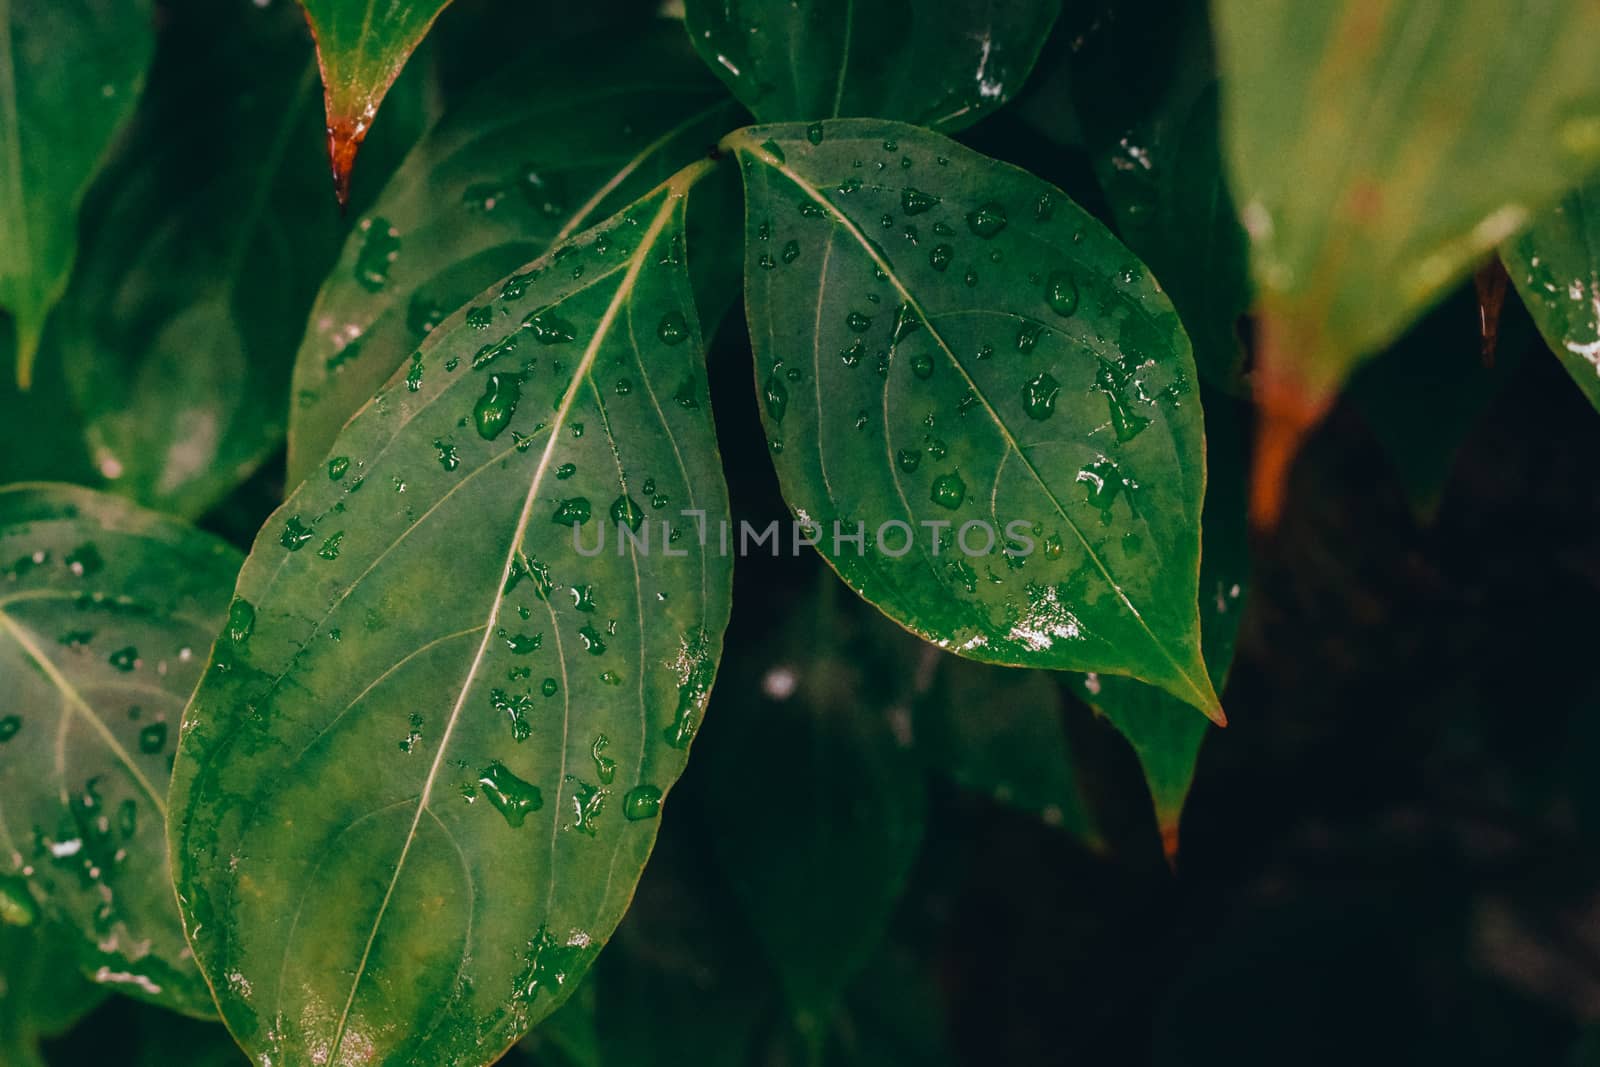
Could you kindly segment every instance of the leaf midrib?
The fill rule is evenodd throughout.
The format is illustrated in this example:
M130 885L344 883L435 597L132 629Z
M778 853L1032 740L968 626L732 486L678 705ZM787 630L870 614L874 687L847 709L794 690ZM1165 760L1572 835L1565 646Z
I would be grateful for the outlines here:
M624 302L631 296L649 255L677 205L679 197L670 189L630 260L628 269L600 320L556 412L551 421L544 448L526 494L502 568L482 639L459 688L458 696L448 716L417 803L416 811L383 899L376 914L331 1043L330 1059L337 1059L355 998L363 979L371 951L406 862L424 812L428 810L432 790L466 700L492 640L504 599L499 593L510 579L546 473L549 469L562 429ZM570 713L564 716L564 730L570 722ZM563 770L566 746L562 745Z
M943 352L960 373L999 431L1009 450L1014 452L1057 513L1081 544L1086 555L1156 649L1199 696L1205 692L1154 632L1116 579L1016 440L1010 430L945 338L921 303L911 292L890 263L877 251L855 223L816 187L767 150L756 144L748 129L729 135L725 142L761 164L781 174L806 196L824 208L839 227L845 229L927 327Z
M164 824L167 814L165 793L157 789L79 691L44 652L31 631L5 611L0 610L0 626L35 664L62 696L65 708L70 709L83 717L108 750L113 754L150 800Z

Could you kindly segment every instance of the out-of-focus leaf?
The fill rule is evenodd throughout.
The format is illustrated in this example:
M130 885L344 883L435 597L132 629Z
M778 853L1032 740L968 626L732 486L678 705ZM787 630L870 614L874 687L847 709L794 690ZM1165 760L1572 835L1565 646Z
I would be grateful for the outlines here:
M1244 355L1236 324L1251 303L1246 239L1228 189L1221 156L1217 83L1205 0L1137 0L1133 3L1097 2L1070 7L1062 30L1074 44L1064 62L1071 70L1070 94L1060 88L1048 98L1056 108L1032 107L1030 115L1057 139L1071 132L1061 127L1074 116L1124 242L1143 259L1175 305L1193 346L1197 368L1208 384L1237 394Z
M662 799L682 771L717 666L728 609L732 562L698 539L695 515L714 525L728 514L708 399L702 345L682 236L687 193L710 162L698 164L495 287L435 330L411 362L343 430L324 472L302 484L263 529L240 576L232 623L188 709L171 795L176 882L191 939L233 1033L258 1060L489 1064L566 999L622 915L652 844ZM619 552L620 527L653 541Z
M154 46L152 0L8 0L0 5L0 309L12 314L17 354L16 381L26 390L47 315L66 287L77 244L78 211L83 197L116 132L133 111Z
M1204 458L1201 409L1189 343L1171 305L1133 254L1054 186L928 131L878 120L840 120L808 126L752 127L727 139L743 165L747 194L746 303L769 444L786 499L795 513L820 526L822 553L852 587L901 625L966 657L1005 665L1124 673L1157 684L1214 718L1222 715L1201 659L1196 597ZM833 538L863 525L864 544L854 549Z
M1529 230L1502 246L1501 253L1506 269L1545 340L1591 403L1600 409L1600 183L1591 183L1575 190L1537 218Z
M289 433L289 483L303 481L321 461L345 421L373 394L437 323L487 286L564 239L627 204L706 152L735 122L738 110L692 56L679 27L663 22L618 41L615 34L537 46L482 86L419 143L354 231L319 294L295 363ZM530 69L540 72L541 92L528 92Z
M602 1065L650 1064L654 1067L747 1067L761 1062L755 1049L757 1033L781 1008L781 994L748 929L709 849L716 816L692 802L676 804L664 815L662 833L628 913L594 971ZM692 774L685 783L686 799L708 780Z
M921 957L906 945L890 942L867 964L834 1020L825 1046L827 1067L952 1067L956 1063L946 1036L944 1014L934 973L936 961Z
M263 7L252 0L196 0L175 5L135 125L85 207L84 252L46 343L59 351L96 467L112 488L150 506L184 515L198 515L245 478L282 442L292 357L319 280L335 256L346 229L322 189L313 147L321 133L314 62L305 53L305 26L292 5L281 0Z
M66 1031L100 1002L106 992L83 979L61 947L72 935L63 936L44 923L32 920L26 925L14 925L12 909L22 898L11 898L14 888L0 881L0 1063L8 1067L46 1067L39 1049L40 1040Z
M165 832L167 783L182 710L222 621L240 556L218 540L117 498L68 485L27 485L0 490L0 671L6 700L0 710L0 876L23 883L43 917L71 932L58 959L76 961L87 977L186 1014L209 1015L212 1001L183 936L173 897Z
M1216 691L1222 692L1230 671L1250 573L1249 545L1246 517L1246 468L1241 419L1234 403L1222 397L1206 398L1208 481L1204 512L1199 602L1203 651ZM1130 742L1142 767L1151 794L1165 853L1171 860L1178 853L1180 817L1194 777L1197 759L1210 725L1170 695L1127 678L1089 674L1083 677L1075 693L1099 712Z
M1533 334L1527 317L1512 306L1502 313L1492 365L1483 364L1478 300L1470 285L1462 287L1426 315L1381 356L1360 367L1350 380L1347 393L1392 462L1419 522L1430 522L1437 514L1457 456L1471 430L1516 369ZM1419 409L1419 399L1425 398L1425 408Z
M559 1009L543 1021L534 1032L520 1042L518 1048L521 1061L539 1067L600 1067L599 1035L596 1024L596 978L592 972L582 979L577 989Z
M955 130L972 124L1016 94L1031 70L1059 12L1061 0L945 0L937 4L901 0L685 0L685 25L699 54L763 123L869 116L904 121L936 129Z
M1289 0L1217 0L1214 7L1223 91L1223 123L1232 187L1252 243L1251 263L1259 289L1255 390L1262 411L1251 510L1263 524L1276 519L1292 455L1358 363L1392 341L1415 317L1491 251L1600 166L1600 68L1591 43L1600 37L1600 5L1584 0L1507 5L1500 0L1333 0L1312 4Z
M891 629L824 572L815 591L794 604L761 655L732 662L716 693L715 729L697 757L704 777L708 816L719 860L786 991L797 1023L803 1032L821 1034L839 997L880 941L922 841L926 815L926 786L909 741L911 676L885 640ZM899 648L911 643L893 631Z
M15 340L6 329L0 329L0 412L0 484L30 481L56 481L91 484L99 479L91 464L81 423L64 378L60 360L48 359L38 366L28 392L19 391L13 373Z
M1045 821L1091 843L1098 843L1097 831L1081 790L1061 718L1061 696L1054 677L1050 672L999 668L962 659L925 645L918 671L918 695L914 705L914 734L917 751L930 768L963 786L1042 817Z
M367 136L385 96L449 0L300 0L313 34L324 87L327 144L338 203L343 206L349 202L351 171L358 151Z
M221 1023L184 1018L170 1013L141 1012L137 1020L130 1067L245 1067L251 1062Z

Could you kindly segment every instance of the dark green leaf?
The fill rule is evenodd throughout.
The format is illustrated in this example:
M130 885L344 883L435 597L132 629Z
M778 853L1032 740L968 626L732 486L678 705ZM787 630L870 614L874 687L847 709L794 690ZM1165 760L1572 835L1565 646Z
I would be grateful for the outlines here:
M660 25L622 41L594 38L535 49L479 89L475 97L453 112L418 145L349 239L337 265L323 284L296 362L289 436L290 483L302 481L322 459L342 426L440 320L488 284L534 258L550 246L624 206L706 151L734 123L737 110L694 59L675 26ZM528 93L530 70L540 71L541 92Z
M1428 313L1382 355L1359 368L1349 382L1347 395L1392 462L1418 521L1429 522L1437 515L1461 446L1518 366L1525 349L1534 338L1529 319L1509 303L1501 316L1493 362L1486 366L1482 352L1480 306L1473 286L1468 283ZM1419 411L1417 397L1427 397L1426 411Z
M628 914L595 969L601 1062L606 1065L650 1064L654 1067L748 1067L761 1062L754 1048L757 1032L775 1013L780 996L725 881L707 851L716 816L694 803L675 804L664 820L661 836ZM692 791L705 780L690 775L684 787Z
M376 117L380 104L435 20L451 0L300 0L313 33L324 87L327 141L337 198L341 206L349 201L350 175L356 156Z
M1546 341L1592 404L1600 409L1600 185L1589 184L1572 192L1538 218L1527 232L1502 246L1501 254L1513 283Z
M748 199L747 304L767 431L786 499L801 519L821 525L825 556L853 588L906 628L970 658L1003 664L1128 674L1156 684L1212 715L1221 715L1199 653L1197 524L1205 480L1200 408L1188 342L1170 304L1137 259L1055 187L925 130L873 120L846 120L819 125L752 128L728 139L744 164ZM865 524L866 551L832 541L836 524L845 535Z
M0 1062L9 1067L46 1067L38 1046L40 1039L61 1033L94 1008L105 991L87 983L61 955L59 934L47 926L33 922L26 926L12 925L0 911ZM0 883L0 909L9 890Z
M221 623L239 557L229 546L179 523L143 511L119 499L68 486L26 485L0 491L0 676L6 680L6 704L0 713L0 833L4 875L23 879L41 914L74 932L71 954L91 979L188 1014L210 1014L212 1000L190 956L172 897L165 826L167 780L182 710Z
M716 725L701 754L714 842L724 870L781 980L801 1030L822 1035L839 995L873 954L898 900L921 842L926 818L926 790L920 768L909 746L911 670L893 654L912 642L894 634L823 572L816 592L801 599L761 654L733 661L717 693Z
M1081 791L1061 719L1061 697L1053 675L1040 671L1020 671L993 667L950 656L924 644L925 655L917 670L927 676L914 706L916 748L931 768L968 788L1039 816L1076 837L1098 844L1098 836ZM1202 726L1204 719L1185 713Z
M1232 665L1239 624L1249 583L1250 563L1246 517L1245 460L1241 419L1229 401L1219 397L1208 402L1206 419L1209 480L1202 522L1203 532L1199 607L1203 648L1210 677L1216 690L1221 693ZM1083 678L1077 694L1109 720L1134 748L1150 791L1165 852L1170 859L1178 853L1180 815L1193 781L1200 748L1209 730L1209 724L1193 715L1186 706L1165 693L1130 679L1090 674Z
M249 1052L278 1061L488 1064L565 999L621 917L652 843L661 799L681 771L715 670L728 611L730 562L701 541L695 510L713 527L728 513L682 239L685 195L705 162L514 276L447 321L336 440L335 455L267 522L240 577L234 618L189 709L172 793L179 890L200 963L216 983L225 1020ZM651 548L617 553L619 521L635 522Z
M1059 12L1061 0L947 0L939 5L900 0L685 0L685 24L700 55L762 122L803 121L871 115L950 131L968 126L1015 95L1031 70Z
M335 255L346 230L324 192L314 147L321 133L315 66L305 51L306 30L293 7L279 3L265 10L250 0L204 1L175 7L135 127L85 208L85 250L46 344L59 349L97 468L115 490L163 510L195 516L220 499L282 444L291 360L318 282ZM196 145L206 145L204 166L196 162Z
M1224 97L1224 134L1234 193L1250 236L1263 323L1254 377L1263 416L1253 510L1264 520L1276 516L1289 463L1302 435L1318 420L1355 365L1393 340L1427 306L1470 271L1476 262L1600 164L1600 72L1590 42L1600 35L1600 7L1586 0L1562 0L1510 10L1499 0L1337 0L1311 5L1289 0L1217 0L1214 9Z
M537 1029L520 1043L521 1062L531 1063L537 1067L600 1067L599 1037L596 1022L596 982L592 971L561 1007L542 1022Z
M1074 112L1100 183L1113 210L1119 236L1144 260L1172 300L1193 343L1197 367L1209 383L1237 393L1244 356L1236 324L1251 303L1245 236L1226 185L1221 156L1217 85L1204 0L1141 0L1135 3L1098 3L1072 11L1076 46L1066 61L1072 75L1070 101L1062 91L1048 98L1057 108L1034 107L1031 112L1059 124L1061 114Z
M0 235L0 306L15 320L18 382L26 389L47 315L64 290L76 251L78 207L115 133L133 111L153 49L151 0L7 0L0 4Z

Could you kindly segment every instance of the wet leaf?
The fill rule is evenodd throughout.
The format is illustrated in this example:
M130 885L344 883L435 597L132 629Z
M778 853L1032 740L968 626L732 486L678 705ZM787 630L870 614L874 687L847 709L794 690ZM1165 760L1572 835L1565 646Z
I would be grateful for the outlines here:
M58 933L41 924L13 925L0 916L0 1062L10 1067L47 1067L39 1046L40 1040L64 1032L95 1007L106 993L87 982L71 967L61 965ZM8 891L0 886L0 895Z
M951 0L934 6L906 0L800 0L685 0L685 25L703 59L762 122L806 121L855 116L877 116L950 131L970 125L1017 93L1030 71L1060 10L1060 0L1025 0L996 4L981 0Z
M1251 242L1261 322L1254 386L1263 411L1251 510L1262 523L1275 520L1289 463L1301 438L1320 418L1355 365L1387 344L1482 258L1600 164L1600 74L1589 43L1600 33L1600 8L1586 0L1566 0L1519 9L1511 26L1499 0L1396 0L1390 3L1343 0L1311 6L1287 0L1219 0L1214 9L1224 90L1223 124L1232 184Z
M485 286L633 200L706 151L736 120L738 110L690 53L677 26L660 25L618 42L615 35L541 45L509 66L453 112L413 150L368 215L360 220L321 291L296 360L289 432L289 480L297 483L321 462L338 431L434 326ZM527 93L528 70L539 70L545 89Z
M1567 194L1561 201L1538 217L1528 231L1502 246L1501 254L1512 281L1545 340L1590 402L1600 409L1600 184L1591 183Z
M349 202L351 172L356 155L369 132L385 96L449 0L300 0L313 34L324 88L327 144L337 199L341 207Z
M1200 410L1190 349L1174 310L1137 259L1055 187L924 130L869 119L822 124L753 128L728 139L745 166L748 202L747 303L765 424L785 497L797 515L822 527L824 555L854 589L911 631L967 657L999 664L1128 674L1156 684L1212 716L1221 716L1200 656L1196 599L1199 512L1205 479ZM864 547L833 539L836 521L843 536L864 528Z
M903 890L923 837L928 806L925 781L909 742L911 676L890 666L897 662L877 620L826 573L818 574L815 589L797 598L787 617L755 654L733 659L718 691L713 732L701 753L710 829L721 866L784 988L800 1031L821 1036L842 993L874 953Z
M47 316L65 288L76 250L79 204L117 131L133 112L154 47L153 10L151 0L24 0L0 6L0 235L0 308L13 317L18 353L17 382L26 389Z
M1101 186L1113 210L1118 234L1148 265L1178 310L1193 344L1197 368L1209 384L1237 393L1244 355L1236 324L1250 304L1246 238L1226 183L1221 153L1216 75L1204 0L1142 0L1134 4L1098 3L1072 12L1075 26L1085 26L1066 64L1071 70L1071 100L1053 112L1074 111ZM1129 69L1141 69L1146 76L1126 79Z
M26 892L24 905L73 934L65 952L87 976L120 991L188 1014L211 1014L211 998L186 946L172 897L165 829L167 780L182 710L221 623L239 559L235 551L207 535L114 498L72 486L39 484L0 489L0 672L7 697L0 722L0 893Z
M1096 845L1100 840L1081 790L1061 718L1061 696L1054 676L1048 672L1008 670L949 656L925 645L926 653L919 670L927 675L915 704L914 735L918 752L931 769L965 787L1039 816L1047 823ZM1185 710L1186 716L1203 725L1205 721Z
M1246 469L1242 418L1231 401L1209 397L1206 412L1209 480L1204 508L1199 602L1202 642L1207 668L1215 690L1222 692L1232 665L1239 626L1249 586L1250 565L1246 510ZM1124 677L1089 675L1079 680L1074 693L1105 717L1131 744L1142 768L1152 798L1165 852L1170 861L1179 853L1179 821L1194 778L1200 749L1211 726L1167 693Z
M234 618L189 709L172 794L179 891L189 931L231 1029L251 1054L278 1062L490 1063L567 997L621 917L653 841L662 799L681 771L715 671L728 610L731 563L700 537L728 514L682 237L687 187L711 165L704 162L490 290L443 324L337 438L333 456L267 521L239 580ZM651 546L618 552L619 523Z
M203 1L175 6L137 121L85 208L85 250L47 342L47 359L59 353L98 470L114 490L162 510L196 516L227 494L282 444L291 360L319 279L335 256L346 229L325 194L314 148L321 133L314 63L306 53L304 24L288 4L262 8L250 0ZM196 167L196 144L207 144L207 166Z
M599 1036L596 1021L596 983L593 971L580 982L576 991L561 1007L542 1022L537 1029L519 1044L520 1061L539 1067L600 1067Z

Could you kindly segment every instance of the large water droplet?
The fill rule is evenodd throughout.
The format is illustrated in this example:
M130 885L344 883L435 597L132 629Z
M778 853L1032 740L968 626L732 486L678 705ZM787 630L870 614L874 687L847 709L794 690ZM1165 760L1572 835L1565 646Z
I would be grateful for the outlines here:
M934 362L930 354L924 353L919 353L911 359L911 367L914 374L918 379L926 380L930 378L934 371Z
M657 817L660 809L662 793L659 787L647 784L634 787L624 796L623 805L624 816L629 820L636 821Z
M906 215L911 216L921 214L940 204L940 198L923 192L912 187L907 187L902 190L901 199L902 209Z
M542 794L538 787L512 773L500 761L493 761L480 772L479 784L484 794L512 827L520 827L528 814L538 810L542 807Z
M630 497L623 495L616 498L610 508L610 516L613 522L619 524L625 524L631 529L636 531L645 518L641 505Z
M552 522L560 525L573 526L581 525L587 522L591 515L591 505L588 499L580 496L561 500L552 516Z
M398 256L401 243L398 233L385 218L377 217L363 222L361 227L366 235L358 252L354 269L355 278L361 286L371 292L381 291L387 283L390 266Z
M783 379L775 370L768 375L763 387L763 401L769 417L777 422L781 422L786 413L788 401L788 389Z
M688 339L690 332L684 316L680 312L672 311L663 316L658 325L657 336L665 345L674 346Z
M483 394L474 406L473 416L477 431L484 440L493 440L507 428L520 400L520 385L515 376L496 374L490 376Z
M138 742L141 752L148 754L155 754L160 752L165 748L168 735L168 725L164 722L154 722L148 724L141 729L138 736Z
M1050 274L1046 284L1046 300L1053 311L1064 317L1072 316L1076 312L1079 301L1079 292L1076 282L1067 272L1058 271Z
M967 227L977 236L986 240L992 238L1005 229L1008 221L1004 207L997 202L989 201L966 215Z
M1026 414L1031 418L1041 421L1047 419L1053 414L1054 408L1060 389L1059 383L1051 374L1045 372L1028 381L1024 388L1024 405Z
M930 497L933 502L945 508L953 510L959 507L965 498L965 484L958 472L951 471L941 475L934 480L930 492Z

